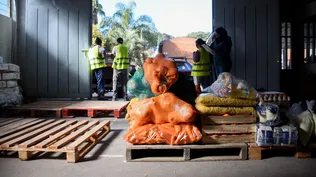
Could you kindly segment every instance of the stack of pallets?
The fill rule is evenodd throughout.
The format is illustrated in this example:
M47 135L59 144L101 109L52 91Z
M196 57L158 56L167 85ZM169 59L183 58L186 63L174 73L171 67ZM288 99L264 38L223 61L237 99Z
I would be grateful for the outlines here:
M256 115L240 115L224 116L202 115L201 118L202 142L202 144L215 144L238 143L254 143L256 138Z

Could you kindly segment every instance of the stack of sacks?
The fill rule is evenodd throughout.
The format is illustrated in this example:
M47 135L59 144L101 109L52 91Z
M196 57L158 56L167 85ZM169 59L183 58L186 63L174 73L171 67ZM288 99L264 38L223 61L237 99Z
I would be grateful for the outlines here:
M159 54L154 58L148 58L145 62L143 68L144 74L136 75L135 77L143 76L145 78L138 78L138 80L142 80L142 82L138 82L138 86L130 82L135 82L135 79L131 79L128 84L130 92L131 93L138 98L133 98L127 108L127 113L126 118L130 124L129 130L123 137L124 140L133 144L168 144L173 145L188 144L196 142L200 140L202 136L197 127L193 124L196 119L197 114L193 106L179 98L173 93L169 92L169 90L176 82L178 78L177 66L173 61L167 58L163 54ZM138 88L142 88L145 92L140 92L134 91ZM150 88L151 92L146 89Z
M217 80L209 87L204 90L204 92L209 92L206 94L200 94L196 100L196 108L201 114L216 115L222 115L226 114L235 115L249 115L255 114L255 110L253 106L258 102L256 100L257 94L256 90L251 87L244 81L236 78L229 73L223 73L219 75Z
M23 97L21 93L20 88L18 85L17 80L21 79L20 78L20 70L19 66L9 63L3 63L3 59L4 58L0 57L0 107L4 107L20 105L22 103Z
M256 144L259 146L292 146L297 144L298 136L298 132L295 126L291 125L286 125L279 127L275 127L267 126L260 124L257 125Z

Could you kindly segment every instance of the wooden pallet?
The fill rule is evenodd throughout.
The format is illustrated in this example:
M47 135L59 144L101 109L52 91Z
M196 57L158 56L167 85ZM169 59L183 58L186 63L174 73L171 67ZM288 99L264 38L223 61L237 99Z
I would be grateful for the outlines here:
M110 132L110 121L102 121L93 120L95 121L81 120L82 121L74 120L37 119L29 122L23 125L12 128L6 131L2 131L0 134L0 151L17 151L21 160L28 160L32 157L42 152L62 152L66 153L67 162L77 162L82 158L100 141Z
M203 115L201 118L202 141L201 139L202 144L217 144L238 143L242 143L255 142L256 128L256 115L245 115L223 116L211 116Z
M10 110L17 110L26 111L30 111L31 114L29 115L32 117L36 117L36 113L38 112L49 111L54 111L56 112L56 116L57 118L61 118L62 116L62 109L73 104L79 103L79 101L37 101L35 102L34 102L20 106L10 108Z
M249 160L261 160L265 158L264 154L263 153L268 151L270 156L276 153L275 156L279 156L280 154L278 153L283 153L281 154L287 153L288 155L288 153L292 154L296 156L297 151L297 147L295 146L258 146L254 143L250 143L249 146L248 156Z
M295 155L296 158L309 158L314 157L312 156L316 154L312 154L316 152L316 143L310 143L307 147L303 147L299 145L297 148L297 151Z
M87 111L88 117L96 117L98 111L114 111L114 117L117 118L123 116L123 114L126 110L126 108L129 103L128 101L82 101L82 102L65 107L62 109L63 117L65 118L74 117L71 115L71 111L78 110L83 110Z
M244 143L238 143L236 144L232 144L210 145L179 145L175 146L165 145L127 145L126 150L126 162L167 162L174 161L172 162L181 161L208 161L231 160L247 160L247 145Z

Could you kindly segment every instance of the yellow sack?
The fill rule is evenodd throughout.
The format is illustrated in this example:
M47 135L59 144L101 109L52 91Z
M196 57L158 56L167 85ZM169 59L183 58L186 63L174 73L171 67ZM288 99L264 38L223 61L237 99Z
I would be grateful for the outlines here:
M198 103L202 104L206 106L224 106L241 107L246 107L253 106L258 103L257 102L256 100L243 99L231 98L224 98L218 97L211 93L207 93L209 94L200 94L196 99L195 101L198 105Z
M201 113L199 114L217 115L222 115L226 114L235 115L252 115L256 113L255 109L252 107L214 107L206 106L202 104L199 103L195 105L196 109Z

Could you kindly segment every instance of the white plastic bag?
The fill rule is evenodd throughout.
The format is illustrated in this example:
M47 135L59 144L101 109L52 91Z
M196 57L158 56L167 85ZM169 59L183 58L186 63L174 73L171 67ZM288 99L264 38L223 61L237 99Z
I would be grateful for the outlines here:
M245 81L238 78L227 72L224 72L219 75L217 79L210 87L210 88L215 95L219 97L229 97L233 98L250 99L256 99L258 95L257 91ZM207 90L209 90L208 87Z
M316 137L315 125L316 117L316 116L313 112L313 108L315 104L315 103L314 99L313 101L306 101L306 105L307 109L305 111L302 106L302 102L301 102L298 104L293 104L289 110L287 114L287 115L294 124L299 128L298 133L299 131L299 138L302 144L305 146L307 145L312 135Z

